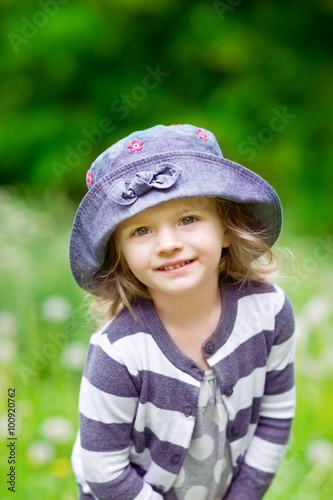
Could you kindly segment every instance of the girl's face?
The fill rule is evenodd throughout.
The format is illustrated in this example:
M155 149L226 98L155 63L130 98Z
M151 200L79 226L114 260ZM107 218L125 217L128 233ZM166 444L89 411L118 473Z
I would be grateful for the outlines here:
M115 231L115 238L130 269L139 281L146 285L152 297L157 293L177 295L185 295L198 290L203 284L207 285L211 284L216 286L219 274L218 267L223 247L229 246L229 238L211 199L207 198L192 198L174 199L145 210L131 217L120 224Z

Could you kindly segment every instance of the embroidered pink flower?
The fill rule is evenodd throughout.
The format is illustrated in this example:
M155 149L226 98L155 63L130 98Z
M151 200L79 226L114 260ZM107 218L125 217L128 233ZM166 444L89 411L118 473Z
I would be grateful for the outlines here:
M93 182L93 175L91 171L88 171L86 179L88 185L90 188Z
M201 129L197 129L196 132L199 136L202 139L206 141L207 141L207 137L206 133L202 132Z
M178 124L171 124L167 126L169 127L174 126L178 126L182 124L180 123Z
M137 140L135 139L131 142L133 143L128 144L128 146L127 146L132 152L139 151L142 149L143 141L141 140Z

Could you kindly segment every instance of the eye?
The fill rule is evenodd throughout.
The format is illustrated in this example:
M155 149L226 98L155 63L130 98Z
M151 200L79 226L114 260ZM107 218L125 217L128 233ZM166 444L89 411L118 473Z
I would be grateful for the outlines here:
M137 229L133 232L133 236L134 235L140 236L148 234L150 230L148 228L144 227L141 227Z
M189 217L186 217L182 219L180 224L183 225L187 225L191 224L197 220L196 218L192 216L187 216Z

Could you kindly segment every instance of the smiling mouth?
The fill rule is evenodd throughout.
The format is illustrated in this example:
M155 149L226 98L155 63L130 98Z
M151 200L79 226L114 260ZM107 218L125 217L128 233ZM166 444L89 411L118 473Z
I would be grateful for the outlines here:
M177 269L183 267L188 264L194 261L193 259L191 260L186 260L182 262L178 263L174 265L162 266L157 269L159 270L170 270Z

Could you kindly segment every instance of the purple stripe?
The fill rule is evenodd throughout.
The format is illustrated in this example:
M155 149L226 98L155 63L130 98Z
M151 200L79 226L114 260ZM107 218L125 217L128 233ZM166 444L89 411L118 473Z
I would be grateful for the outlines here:
M131 437L132 424L107 424L90 419L81 414L80 415L80 424L81 444L83 449L96 452L111 452L121 450L128 447Z
M236 299L240 299L246 296L257 294L265 294L269 293L276 294L276 290L271 283L265 282L249 281L242 285L241 287L237 284L229 286L233 287L237 292L235 296Z
M122 474L113 481L102 483L87 482L96 497L101 500L131 500L139 494L143 487L143 481L133 469L130 465L125 468Z
M292 424L292 419L274 419L263 417L262 416L259 420L258 426L256 430L255 435L267 441L274 443L283 445L287 444Z
M169 472L178 475L187 451L185 448L165 441L161 441L149 428L145 428L144 432L139 432L134 429L133 433L134 437L135 448L138 453L142 453L145 448L149 448L153 461L158 465Z
M191 415L195 416L197 409L197 403L200 391L200 387L195 387L170 377L147 371L140 371L141 386L140 403L144 405L147 401L159 408L176 411L183 413L187 416Z
M262 471L258 469L251 467L244 463L242 463L238 474L234 479L225 498L232 500L256 500L262 499L273 479L275 474Z
M293 309L289 298L285 295L285 302L280 312L276 316L276 320L275 329L276 333L274 341L274 345L278 345L288 340L292 335L294 331L295 327L295 323Z
M103 333L106 334L111 343L113 343L122 338L128 336L133 335L139 332L144 331L144 325L135 320L126 307L117 315ZM135 305L133 309L135 310Z
M294 385L294 368L293 363L289 363L284 370L278 371L273 371L267 372L266 377L265 389L264 394L267 395L274 395L281 394L285 392L290 390Z
M93 386L107 393L125 397L138 397L138 388L136 387L134 382L139 382L134 380L128 372L125 366L119 363L107 355L100 346L96 345L90 344L86 364L84 371L85 376Z
M228 422L227 429L227 434L229 442L232 442L243 437L247 434L249 424L258 422L261 402L261 398L253 398L252 405L247 408L240 410L236 415L234 420Z
M217 363L214 367L214 369L218 375L219 379L225 381L225 386L234 386L240 378L247 377L257 368L266 366L267 358L267 347L265 335L261 332L243 343L228 356ZM222 394L224 389L222 386L221 388Z

